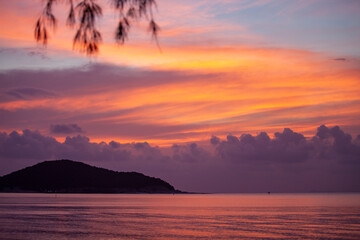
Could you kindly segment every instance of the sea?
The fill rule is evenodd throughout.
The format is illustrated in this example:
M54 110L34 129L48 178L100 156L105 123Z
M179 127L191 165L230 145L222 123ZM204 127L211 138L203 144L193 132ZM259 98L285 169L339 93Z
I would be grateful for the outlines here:
M281 194L277 193L247 194L68 194L0 193L0 239L34 239L38 240L47 239L360 239L360 193L347 193Z

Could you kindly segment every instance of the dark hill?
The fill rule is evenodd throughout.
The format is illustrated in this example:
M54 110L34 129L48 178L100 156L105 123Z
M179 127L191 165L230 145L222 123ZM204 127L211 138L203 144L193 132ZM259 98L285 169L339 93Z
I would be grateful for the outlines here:
M7 192L20 192L24 191L37 192L84 193L168 193L181 192L176 190L168 183L160 179L146 176L140 173L132 172L117 172L101 168L94 167L83 163L67 160L60 160L56 161L46 161L23 169L4 176L0 178L0 191Z

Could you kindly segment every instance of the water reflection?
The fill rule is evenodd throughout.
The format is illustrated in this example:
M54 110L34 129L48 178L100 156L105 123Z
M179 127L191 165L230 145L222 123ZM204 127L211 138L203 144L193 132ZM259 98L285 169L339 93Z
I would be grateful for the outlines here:
M134 195L70 194L0 194L0 239L82 239L87 238L98 239L210 239L267 238L327 238L360 239L360 194L220 194L198 195L158 195L142 194Z

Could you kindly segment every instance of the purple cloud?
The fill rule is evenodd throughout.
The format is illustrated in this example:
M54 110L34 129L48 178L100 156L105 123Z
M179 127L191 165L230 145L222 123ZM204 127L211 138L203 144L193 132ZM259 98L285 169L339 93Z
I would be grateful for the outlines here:
M76 95L80 92L91 94L98 92L102 92L116 88L123 89L129 89L136 88L140 86L144 87L155 86L172 83L192 81L197 78L203 77L212 78L216 77L216 74L187 74L177 71L154 71L143 69L135 69L107 64L89 64L82 67L70 68L49 71L41 70L13 70L0 72L0 83L3 90L18 92L22 94L29 95L50 93L61 93L61 96ZM98 81L100 79L103 81Z
M335 159L342 162L347 162L351 161L360 165L360 144L356 139L352 140L351 134L346 134L337 126L330 128L322 125L318 129L315 137L307 139L301 134L293 132L290 128L285 128L282 133L277 132L273 135L275 136L272 140L267 134L263 132L255 136L248 134L243 134L238 138L231 135L227 136L227 140L219 143L217 150L222 159L237 162L247 161L278 162L287 163L309 161L313 159Z
M64 142L59 142L55 138L44 136L39 131L24 130L21 134L15 131L9 134L0 132L0 156L1 174L5 174L18 169L44 160L57 159L71 159L85 162L98 166L121 171L137 171L162 178L169 181L178 188L189 191L212 192L252 192L283 191L287 192L308 191L360 191L360 135L354 139L337 126L330 128L323 125L317 129L316 134L310 138L306 138L301 134L286 128L281 132L275 133L273 138L263 131L257 135L244 134L239 137L230 135L224 140L212 135L209 145L200 145L200 143L192 143L163 147L151 146L147 142L127 143L121 143L114 141L97 143L91 142L88 137L79 135L66 138Z
M317 149L321 149L318 157L324 158L326 159L331 158L335 158L340 160L344 162L350 162L360 164L360 147L359 136L354 140L352 140L352 136L346 133L337 126L332 128L328 128L324 124L317 129L317 133L313 140L316 145Z
M76 124L58 124L54 125L51 125L50 128L50 132L56 134L66 134L79 133L83 133L83 130Z
M45 90L44 89L29 87L23 87L21 88L15 88L9 89L4 92L0 93L0 102L5 102L13 100L19 100L17 99L24 100L38 99L45 98L52 98L57 96L54 92Z
M310 143L306 141L305 137L302 135L294 132L286 127L282 133L275 133L275 138L271 140L265 131L255 136L248 134L244 134L239 138L231 135L227 136L227 140L220 143L217 147L217 151L221 158L225 160L234 162L257 161L264 163L272 163L277 162L288 163L292 162L303 161L307 159L312 148Z
M218 145L216 144L220 143L220 138L216 137L217 136L212 136L210 140L210 143L214 145Z

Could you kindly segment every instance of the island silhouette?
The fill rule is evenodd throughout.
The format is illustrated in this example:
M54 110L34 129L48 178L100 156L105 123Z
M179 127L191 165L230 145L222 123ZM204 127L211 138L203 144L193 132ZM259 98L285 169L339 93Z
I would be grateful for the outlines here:
M175 189L173 186L161 179L147 176L143 174L135 172L118 172L102 168L91 166L84 163L70 160L57 160L53 161L45 161L29 167L16 171L4 176L0 177L0 192L30 192L53 193L185 193Z

